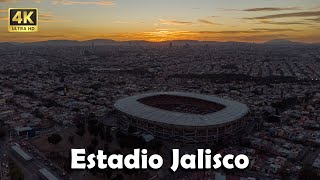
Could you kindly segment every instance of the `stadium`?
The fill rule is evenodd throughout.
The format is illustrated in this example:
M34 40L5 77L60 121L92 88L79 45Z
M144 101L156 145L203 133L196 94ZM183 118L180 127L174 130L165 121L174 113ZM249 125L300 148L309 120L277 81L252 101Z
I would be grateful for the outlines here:
M114 106L119 117L119 123L121 128L126 129L130 126L137 129L137 130L149 133L158 138L165 140L171 140L184 143L182 144L214 144L232 136L236 136L243 128L245 126L249 109L246 105L238 102L221 98L216 96L212 96L189 93L175 92L158 92L154 93L149 93L132 96L121 99L115 102Z

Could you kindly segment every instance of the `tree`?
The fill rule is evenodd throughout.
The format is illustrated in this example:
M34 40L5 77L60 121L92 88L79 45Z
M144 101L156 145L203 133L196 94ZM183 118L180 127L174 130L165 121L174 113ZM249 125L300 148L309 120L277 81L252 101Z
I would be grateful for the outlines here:
M118 137L118 141L121 148L140 148L145 146L145 143L142 137L137 137L133 135L125 135Z
M104 126L103 126L101 127L100 128L99 135L101 139L101 140L105 140L106 134L106 130Z
M6 132L2 127L0 130L0 139L5 137L6 136Z
M98 121L97 122L96 117L94 113L89 113L88 118L89 121L87 122L90 123L90 120L94 120L92 121L95 125Z
M104 133L105 138L101 138L104 140L106 140L106 142L112 142L113 140L113 136L112 136L110 128L106 127L108 128L105 128L103 133Z
M79 127L76 131L76 134L82 137L85 133L86 131L84 126Z
M93 138L91 141L91 143L95 148L99 143L99 142L97 138Z
M112 170L108 168L109 169L105 169L103 172L106 178L110 179L112 175L113 170L112 172Z
M319 176L315 170L311 167L303 167L300 172L300 179L316 180L319 179Z
M72 159L71 161L71 156L67 156L69 157L63 157L66 158L66 159L63 164L63 166L62 166L64 170L68 173L70 173L72 171L71 167L71 163Z
M10 179L15 180L23 180L24 178L24 173L23 175L22 171L15 163L12 159L9 159L9 175Z
M94 114L91 113L91 115L89 115L88 126L88 130L91 135L93 135L97 136L100 130L100 126L99 128L100 125L96 119L94 118Z
M91 84L90 88L97 91L98 90L101 88L101 84L100 83L96 83L92 85Z
M68 141L69 139L70 144L74 144L74 136L69 136Z
M48 142L52 144L58 144L62 139L62 137L58 134L55 133L53 134L52 135L48 137Z
M122 174L119 174L115 177L111 179L113 180L124 180L124 178Z
M162 149L163 143L161 141L157 140L154 140L152 141L147 144L147 148L153 150L154 150L158 153L160 153L161 147Z
M132 134L136 132L135 128L130 125L128 129L128 131L131 135Z
M89 154L91 154L95 152L95 147L91 144L89 145L88 145L86 149Z
M32 114L37 117L41 119L45 118L44 117L44 114L41 112L39 108L38 108L34 110Z
M104 144L103 149L103 150L105 153L105 154L109 155L109 145L108 144Z
M73 117L73 121L77 128L78 128L85 125L85 124L87 117L84 115L80 114L77 114ZM78 108L73 108L72 112L73 111L80 111L80 109Z

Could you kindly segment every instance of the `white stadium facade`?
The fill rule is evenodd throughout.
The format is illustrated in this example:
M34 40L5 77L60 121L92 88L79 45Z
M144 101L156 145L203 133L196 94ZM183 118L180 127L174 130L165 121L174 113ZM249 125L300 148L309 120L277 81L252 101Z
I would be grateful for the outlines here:
M214 144L227 138L238 135L238 133L242 131L245 126L249 109L246 105L235 101L225 99L215 96L203 95L190 93L174 92L158 92L154 93L149 93L132 96L121 99L115 102L114 107L116 108L119 119L120 127L127 128L130 126L138 130L149 133L158 138L165 140L171 140L184 143L182 144Z

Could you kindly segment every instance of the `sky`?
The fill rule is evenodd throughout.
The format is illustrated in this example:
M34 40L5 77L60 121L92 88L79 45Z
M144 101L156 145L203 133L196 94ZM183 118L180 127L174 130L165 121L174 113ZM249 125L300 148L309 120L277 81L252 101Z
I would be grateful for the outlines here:
M320 0L90 0L0 0L0 42L28 42L63 39L74 40L103 39L111 39L120 41L137 40L159 41L178 40L225 41L258 42L263 42L274 39L286 39L296 41L311 43L320 42ZM7 28L8 24L8 8L38 8L39 12L39 31L35 33L9 33Z

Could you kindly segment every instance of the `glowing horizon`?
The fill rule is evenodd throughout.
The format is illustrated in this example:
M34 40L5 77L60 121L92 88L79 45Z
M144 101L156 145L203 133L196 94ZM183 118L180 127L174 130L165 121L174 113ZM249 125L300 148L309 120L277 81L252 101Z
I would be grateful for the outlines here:
M320 2L317 0L307 0L303 2L296 0L272 0L268 1L252 0L230 0L226 1L216 0L203 0L199 1L189 0L163 0L159 1L153 0L91 0L0 0L0 36L0 41L5 42L30 42L50 40L78 40L101 39L111 39L119 41L142 40L157 42L163 41L178 40L219 41L263 42L275 39L285 39L309 43L320 42ZM11 33L7 32L7 8L39 8L39 32L35 33Z

